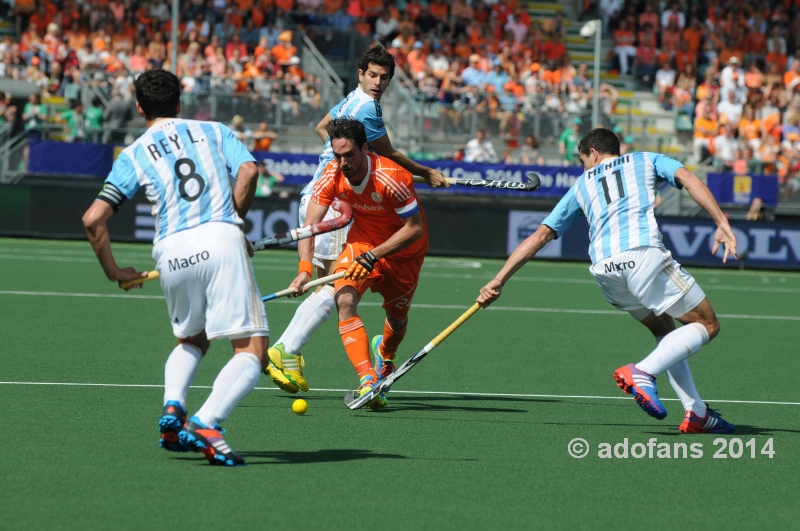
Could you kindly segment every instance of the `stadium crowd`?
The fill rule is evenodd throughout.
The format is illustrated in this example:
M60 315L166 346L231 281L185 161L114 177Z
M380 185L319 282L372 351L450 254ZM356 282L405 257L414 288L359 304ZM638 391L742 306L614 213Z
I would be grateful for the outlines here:
M188 96L213 92L233 95L230 114L246 115L248 122L270 121L279 106L288 120L313 121L322 109L318 78L302 71L290 28L301 27L342 31L354 29L374 45L383 44L393 53L410 86L426 107L426 128L441 134L473 134L476 127L503 141L506 149L523 146L536 118L540 135L558 138L570 133L575 118L590 114L593 87L586 64L572 65L565 43L567 25L560 13L540 23L514 0L402 0L386 2L374 0L183 0L180 14L177 70ZM612 69L636 75L653 88L665 109L677 109L685 129L693 131L693 146L697 161L712 160L721 168L741 169L741 161L760 171L778 173L787 192L800 189L800 55L794 35L800 30L799 2L759 0L673 3L648 1L600 0L596 5L607 36L613 37ZM23 0L15 2L13 14L18 37L7 36L0 43L0 75L34 82L44 94L62 96L73 105L56 119L70 125L73 116L84 116L89 128L98 127L98 91L109 101L131 101L133 77L150 68L170 68L170 8L168 0L130 1ZM34 95L22 111L27 128L34 128L45 118ZM601 84L600 93L604 115L612 117L618 94L612 86ZM207 117L208 105L189 106L195 119ZM0 113L7 121L16 108L0 101Z
M773 1L753 0L689 2L688 6L679 2L624 2L620 0L601 0L599 5L607 33L613 36L615 67L622 74L633 73L653 88L665 110L677 110L676 128L693 132L694 156L698 162L711 162L720 170L748 173L778 173L784 197L800 191L800 86L800 2L787 0Z

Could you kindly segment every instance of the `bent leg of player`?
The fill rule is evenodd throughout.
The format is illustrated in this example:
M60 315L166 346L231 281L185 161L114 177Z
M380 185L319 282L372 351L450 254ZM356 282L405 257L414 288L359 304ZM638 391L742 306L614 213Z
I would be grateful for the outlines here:
M156 261L174 335L179 339L179 345L173 349L165 365L165 390L162 416L159 422L160 446L166 450L180 452L187 450L179 442L178 435L185 425L187 414L187 394L198 366L209 345L204 330L205 325L206 297L204 288L196 274L195 267L209 251L199 239L205 228L199 227L174 234L157 242L153 250L153 257ZM194 263L189 265L189 258Z
M675 366L685 361L715 336L719 329L719 324L702 290L693 279L671 256L666 250L654 248L637 248L597 263L592 267L592 271L607 299L621 309L629 311L638 319L644 321L642 314L652 311L657 318L663 315L678 319L685 325L664 335L650 355L637 364L630 364L615 371L615 380L623 391L633 394L641 408L655 418L662 419L666 416L666 410L658 398L655 377L673 367L675 371L670 376L673 383L685 404L700 401L688 366ZM710 416L706 410L704 419ZM686 414L696 415L691 410Z
M683 360L666 371L672 386L681 401L685 411L691 411L697 415L704 417L706 410L706 405L699 396L687 360ZM674 318L666 312L659 316L646 308L641 308L637 310L629 310L630 314L646 327L654 334L657 348L665 336L676 330Z
M408 314L417 284L424 257L419 259L391 260L385 260L382 278L376 281L372 288L384 297L383 307L386 313L383 335L372 339L372 349L375 360L375 367L380 383L396 370L397 351L406 333L408 322ZM386 392L391 389L387 387Z
M658 317L686 294L694 283L689 276L683 277L684 271L674 268L670 253L663 250L651 247L640 247L613 255L594 264L590 270L607 301L621 310L631 312L639 321L644 320L651 311ZM632 394L638 405L649 415L660 420L666 417L667 412L658 395L658 389L655 382L658 375L669 367L664 367L658 372L649 372L652 366L631 363L614 371L614 378L617 384L625 393ZM658 348L665 343L662 339ZM676 359L673 364L681 360Z
M357 312L358 301L363 294L381 275L381 267L384 261L382 260L377 263L367 279L359 281L344 279L337 280L335 284L335 298L338 309L339 319L339 330L345 351L359 378L359 386L357 392L359 396L370 392L374 386L378 384L378 376L370 359L370 342L362 321ZM366 244L347 244L337 261L336 272L346 271L354 258L372 247ZM386 398L382 394L369 401L368 405L373 411L386 406Z
M334 309L333 286L324 286L304 300L297 310L290 324L272 348L269 349L270 364L266 370L275 384L286 392L294 394L299 390L308 391L309 385L302 372L305 361L300 353L312 334L327 320ZM335 231L315 236L315 249L313 262L317 269L317 277L332 273L331 269L346 239L349 226ZM309 195L304 195L299 214L300 225L304 225ZM332 209L329 209L324 220L332 219L340 215Z
M179 436L179 441L185 448L202 451L210 463L232 466L244 464L244 460L228 447L218 425L228 417L235 405L255 387L267 359L268 325L243 236L236 226L224 223L208 223L178 234L191 233L185 237L192 240L183 251L190 249L195 253L186 259L186 268L194 279L192 285L205 302L203 311L206 337L210 340L227 338L231 340L235 354L222 370L215 381L211 394L196 415L189 418ZM179 252L179 248L170 245L170 253ZM181 265L183 261L179 260L168 266Z

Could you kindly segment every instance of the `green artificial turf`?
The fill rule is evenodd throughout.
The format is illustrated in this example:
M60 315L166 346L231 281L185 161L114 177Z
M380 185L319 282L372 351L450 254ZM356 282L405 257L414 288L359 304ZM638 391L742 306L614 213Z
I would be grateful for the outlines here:
M793 529L797 527L800 466L797 332L800 327L800 275L793 273L690 269L707 293L723 324L720 336L690 360L702 396L740 429L728 439L755 440L756 458L746 448L741 458L714 459L716 435L679 435L682 410L677 400L665 401L670 414L663 422L650 418L616 388L611 375L617 366L642 359L655 345L646 329L606 303L583 264L537 262L524 267L506 287L497 309L479 312L393 387L386 411L347 410L341 390L357 385L333 321L325 324L305 348L309 411L302 417L291 412L293 397L280 392L266 376L225 422L228 443L249 461L241 469L211 468L199 454L172 454L158 448L157 424L162 404L163 365L175 342L157 282L126 295L105 279L87 242L0 239L0 402L2 409L0 484L0 529L600 529L604 528L713 529ZM501 261L428 258L399 358L410 357L472 304L480 286L498 271ZM598 443L646 443L653 437L660 443L702 443L704 456L697 459L599 459ZM259 253L254 260L262 295L285 288L296 272L296 255L288 250ZM231 352L230 344L216 341L198 371L188 405L196 411ZM120 265L152 269L149 245L114 245ZM274 340L290 321L298 301L281 300L266 305ZM380 333L383 320L379 299L369 294L360 313L371 336ZM568 442L580 436L591 444L589 456L576 460L567 453ZM675 399L666 377L659 379L662 398ZM771 437L774 458L758 453ZM23 385L18 382L116 385ZM724 400L796 404L729 403Z

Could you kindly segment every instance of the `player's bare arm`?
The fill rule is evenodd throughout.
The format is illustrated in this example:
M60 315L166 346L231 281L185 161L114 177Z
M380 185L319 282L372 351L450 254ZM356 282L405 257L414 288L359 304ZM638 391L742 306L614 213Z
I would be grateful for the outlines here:
M328 135L327 130L327 125L332 118L330 113L327 113L323 119L319 122L315 129L315 130L320 137L324 144L327 140Z
M375 153L393 161L414 175L422 176L431 188L445 187L449 187L449 183L444 177L441 171L423 166L414 161L393 147L387 134L376 140L370 142L370 146Z
M378 259L386 257L404 249L422 237L424 233L424 223L421 215L419 212L404 220L404 225L385 242L371 250L374 256Z
M724 245L725 251L722 262L726 262L729 254L738 260L736 248L736 240L728 221L711 192L705 184L686 168L680 168L675 173L674 177L676 182L684 187L692 198L706 211L718 227L715 233L712 253L716 254L720 244Z
M131 267L119 268L113 256L107 224L107 220L114 214L113 206L103 201L94 201L84 215L82 219L88 238L106 276L110 281L119 282L136 278L143 278L148 276L147 272L140 272ZM141 288L143 284L132 286ZM125 289L127 291L133 287Z
M254 199L257 186L258 174L256 164L252 162L246 162L241 165L239 169L233 195L234 208L239 216L244 219L251 206Z
M309 226L322 221L327 213L329 207L320 205L312 200L308 205L306 217L304 226ZM307 238L298 242L298 252L300 263L312 264L314 252L314 238ZM289 287L297 290L297 294L300 295L308 291L308 289L300 290L300 287L307 283L311 280L311 271L308 267L306 270L299 271L297 276L290 285Z
M556 231L545 225L540 225L538 229L518 246L508 259L498 274L480 290L480 294L476 301L485 308L492 304L501 294L502 288L511 276L538 253L547 243L556 238Z

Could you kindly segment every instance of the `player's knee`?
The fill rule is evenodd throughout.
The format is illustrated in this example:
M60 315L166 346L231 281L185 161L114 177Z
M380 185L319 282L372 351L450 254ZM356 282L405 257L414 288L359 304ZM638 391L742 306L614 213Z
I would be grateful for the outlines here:
M337 292L335 298L337 308L339 313L340 319L346 319L352 317L356 314L358 299L357 293L349 289L345 288Z
M708 331L709 335L709 341L715 338L719 334L720 330L720 324L715 314L709 321L703 323Z
M407 317L400 318L396 316L391 316L387 315L387 320L391 328L396 331L400 331L404 329L407 325L408 321Z

